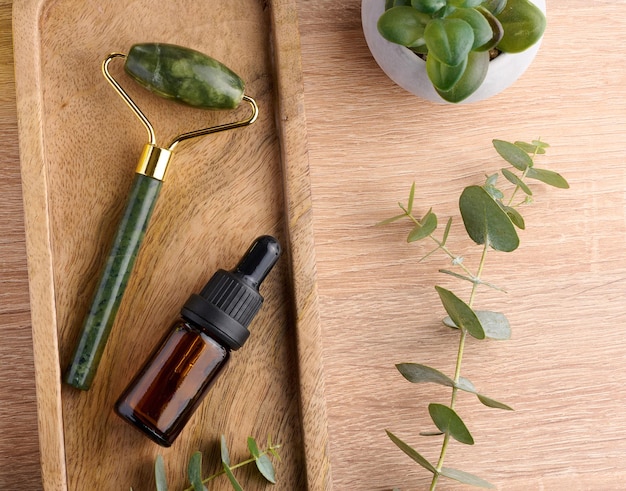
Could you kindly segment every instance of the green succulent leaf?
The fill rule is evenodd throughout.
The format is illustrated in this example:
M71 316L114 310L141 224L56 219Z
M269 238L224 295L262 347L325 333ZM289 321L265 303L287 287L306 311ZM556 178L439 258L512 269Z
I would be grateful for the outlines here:
M448 4L458 8L473 8L479 6L482 2L484 0L448 0Z
M232 472L231 468L227 464L223 462L223 468L225 473L231 484L231 485L235 491L243 491L243 489L237 480Z
M563 189L568 189L569 185L565 178L564 178L559 174L553 171L543 169L539 169L532 167L534 168L529 169L526 175L529 178L535 179L545 183L552 186Z
M487 10L494 15L498 15L505 7L507 3L507 0L486 0L481 3L481 6Z
M449 18L460 19L465 21L473 28L474 40L472 45L472 49L477 49L482 46L487 45L492 39L494 34L491 26L486 17L474 8L458 8L447 17Z
M206 489L202 481L202 456L201 452L197 451L192 454L192 455L189 461L188 466L188 478L192 486L194 491L205 491Z
M391 42L405 46L410 46L424 36L425 24L428 19L424 15L413 8L408 6L400 6L391 8L383 13L378 20L377 27L380 34L386 39Z
M546 20L544 15L540 9L528 0L507 0L506 7L496 16L504 28L504 35L497 47L503 52L516 53L524 51L539 41L545 30L546 24Z
M500 156L518 170L524 171L528 168L533 166L533 161L526 151L514 144L506 141L494 139L492 143L494 147Z
M472 48L474 40L474 33L472 27L465 20L450 18L443 18L431 20L426 27L424 33L424 38L429 51L429 56L435 56L440 62L450 66L457 66L465 60Z
M477 51L488 51L496 47L501 40L504 34L504 29L502 25L495 15L488 10L482 7L476 9L485 19L489 25L491 30L491 35L490 39L483 44L474 49Z
M230 466L230 458L227 444L225 436L222 434L220 439L220 443L221 461L228 466Z
M437 473L435 467L425 458L409 445L396 436L388 430L385 430L388 436L396 446L417 463L429 471L434 474Z
M517 186L526 194L530 196L533 194L531 190L522 179L508 169L503 168L501 171L503 175L508 181Z
M533 155L536 154L545 154L546 151L544 146L537 145L533 143L529 143L521 141L516 141L514 144L522 149L529 154Z
M488 482L472 474L452 468L442 467L440 474L441 475L453 480L476 487L489 489L493 489L496 487Z
M436 230L437 226L437 218L435 214L431 210L424 216L419 224L417 224L409 234L407 238L407 242L414 242L425 238L432 234Z
M420 12L428 14L432 14L440 10L446 6L446 0L412 0L411 3L412 7Z
M459 205L463 221L467 232L471 239L478 244L487 244L494 249L505 252L511 252L519 247L519 238L514 226L509 217L492 197L481 186L468 186L462 193L459 201Z
M508 320L504 314L497 312L479 310L474 311L482 327L486 338L497 340L507 340L511 338L511 328ZM457 324L453 321L451 317L447 317L442 320L444 324L449 327L458 329Z
M454 383L452 379L441 372L431 367L425 365L413 363L400 363L395 366L405 379L413 383L434 383L449 387L453 387Z
M472 445L474 444L474 440L465 424L455 411L449 407L441 404L431 403L428 407L429 413L433 421L439 430L450 435L453 438L461 443Z
M435 56L428 56L426 60L426 68L427 74L434 87L438 90L445 91L451 90L456 83L460 80L467 66L468 58L465 58L459 65L451 66L441 62Z
M156 491L168 491L168 487L167 482L163 457L159 453L155 460L155 473Z
M444 308L456 326L467 331L471 335L477 339L485 339L485 333L480 321L475 312L463 301L452 292L439 286L435 286Z
M446 91L437 90L438 94L445 100L449 102L456 103L461 102L474 93L482 84L486 77L489 65L489 53L486 51L471 51L468 56L468 60L467 65L463 74L459 80L450 90Z

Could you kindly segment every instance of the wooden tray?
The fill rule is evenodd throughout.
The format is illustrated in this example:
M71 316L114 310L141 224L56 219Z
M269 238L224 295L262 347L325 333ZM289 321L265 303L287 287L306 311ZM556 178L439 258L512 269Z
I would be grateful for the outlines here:
M14 6L14 42L19 120L43 482L46 490L154 490L153 463L156 454L163 454L172 489L181 489L186 482L186 464L193 450L204 450L206 475L219 467L218 438L226 434L234 461L246 458L246 437L251 435L263 442L268 435L283 445L278 471L279 489L330 489L324 400L311 221L305 120L303 109L298 28L293 0L217 2L146 0L133 1L23 0ZM100 62L109 52L126 51L133 43L145 41L170 42L198 49L225 63L247 82L246 92L261 106L259 120L252 126L183 143L175 154L92 390L80 392L61 384L61 375L70 357L135 170L146 132L100 74ZM175 319L187 297L198 290L219 267L231 268L256 235L276 234L287 252L262 287L265 304L251 327L252 335L243 350L234 353L231 365L171 449L160 449L112 413L114 401ZM156 127L158 143L164 145L178 133L232 120L242 114L188 110L136 88L117 66L114 70ZM245 489L265 489L265 485L253 472L239 474ZM230 489L228 482L218 480L210 489Z

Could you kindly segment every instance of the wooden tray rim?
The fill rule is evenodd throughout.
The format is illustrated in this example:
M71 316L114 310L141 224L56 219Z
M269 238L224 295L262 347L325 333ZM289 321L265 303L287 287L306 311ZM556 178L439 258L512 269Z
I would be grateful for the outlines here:
M295 0L270 0L273 60L277 99L276 118L280 141L287 226L288 253L296 323L300 389L300 410L308 490L332 490L322 357L311 205L308 151L298 21ZM50 0L24 0L13 4L13 34L20 157L24 206L38 421L42 481L45 491L66 491L68 487L65 453L61 391L61 376L57 328L48 196L48 184L43 125L42 77L39 69L41 56L39 23L44 7Z

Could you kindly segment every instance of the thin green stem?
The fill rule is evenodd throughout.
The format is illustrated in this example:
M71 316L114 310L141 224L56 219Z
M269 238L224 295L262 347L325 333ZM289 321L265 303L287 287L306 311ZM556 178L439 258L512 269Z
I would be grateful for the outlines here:
M453 254L443 243L431 234L429 236L438 246L441 250L453 260L457 259L459 257ZM401 204L399 204L400 207L404 212L409 219L413 221L415 225L422 227L422 224ZM463 263L459 262L455 264L457 265L468 275L472 276L471 272Z
M454 410L458 392L458 385L461 375L461 371L466 339L468 334L466 329L461 329L461 332L458 349L454 377L454 385L452 389L450 408ZM441 470L442 469L450 440L450 435L448 431L445 434L436 468L436 472L431 480L430 491L435 491ZM486 239L475 279L480 280L486 261L486 257L489 247L489 241ZM478 281L472 287L468 305L472 308L474 302L478 286Z

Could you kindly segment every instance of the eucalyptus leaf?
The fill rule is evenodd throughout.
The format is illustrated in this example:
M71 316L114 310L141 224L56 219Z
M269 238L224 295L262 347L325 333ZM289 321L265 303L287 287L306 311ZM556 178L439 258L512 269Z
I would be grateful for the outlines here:
M247 445L250 452L253 458L257 459L262 454L259 450L258 445L256 441L253 437L248 437L247 441Z
M463 74L459 80L450 90L446 91L437 90L438 94L446 101L454 103L460 102L464 100L476 91L482 84L487 74L490 62L489 57L489 53L485 51L471 51L468 55L468 60L467 65Z
M466 60L471 50L474 40L474 33L472 28L465 20L450 18L445 18L441 19L434 19L429 22L426 27L423 35L429 50L429 56L435 56L440 62L450 66L456 66Z
M488 243L493 249L505 252L511 252L519 247L519 238L513 224L508 216L487 192L481 186L469 186L462 192L459 203L461 213L466 230L471 239L478 244Z
M532 155L537 154L545 154L546 151L544 146L537 145L533 143L529 143L521 141L516 141L514 144L522 149L528 153Z
M434 466L425 458L409 445L396 436L391 432L389 430L385 430L388 436L396 446L417 463L429 471L434 474L437 472Z
M503 140L494 139L492 143L494 147L501 157L517 169L521 171L525 171L529 167L533 166L532 158L521 148L514 144Z
M408 199L407 208L408 215L412 213L413 206L415 193L415 183L414 181L411 187Z
M483 395L476 392L476 394L481 403L488 407L506 410L513 411L513 408L505 404Z
M383 220L377 223L376 222L376 226L388 225L389 224L397 221L407 216L404 212L403 214L397 215L393 217Z
M407 242L414 242L425 238L432 234L436 230L437 226L437 218L435 214L430 210L423 218L419 224L417 224L409 234L407 238Z
M223 467L224 471L232 486L235 491L243 491L243 489L237 480L232 472L231 468L224 461L223 463Z
M431 367L425 365L413 363L400 363L395 366L405 379L413 383L434 383L450 387L454 386L453 380L441 372Z
M532 195L532 191L522 179L518 176L509 170L505 168L501 169L501 171L504 176L508 181L517 186L527 195Z
M225 436L222 434L220 439L220 443L221 461L228 466L230 466L230 460L229 453Z
M435 286L445 310L456 325L465 330L471 335L478 339L485 339L485 332L476 314L471 307L455 295L454 293L439 286Z
M424 36L425 22L424 14L422 14L410 6L398 6L385 11L378 20L377 24L377 28L380 34L386 39L391 42L405 46L409 46Z
M508 410L513 410L510 406L483 395L479 393L472 382L468 379L464 377L460 377L458 382L455 385L458 389L476 395L480 402L486 406L493 408Z
M444 433L440 431L422 431L418 434L421 436L425 436L429 437L440 436L444 435Z
M513 224L519 229L524 230L525 228L525 222L522 216L518 210L514 208L500 203L501 208L503 209L510 219Z
M532 144L544 149L549 148L550 146L549 144L540 140L532 140Z
M477 487L489 489L493 489L496 487L488 482L472 474L452 468L442 467L440 474L441 475L456 481L459 482Z
M474 444L474 440L465 424L455 411L449 407L441 404L431 403L428 407L429 413L433 421L439 430L450 435L453 438L461 443L472 445Z
M563 189L568 189L569 185L567 181L559 174L553 171L543 169L539 169L532 167L534 168L529 169L526 175L529 178L535 179L545 183L552 186Z
M518 53L524 51L539 41L545 30L546 24L545 16L539 8L531 2L527 0L507 0L506 7L496 16L504 28L504 35L498 46L501 51L511 53Z
M262 455L255 459L257 468L264 478L270 483L275 484L276 480L275 470L273 465L267 455Z
M508 340L511 336L511 330L509 321L504 314L497 312L479 310L474 311L479 320L487 338L497 340ZM447 317L442 321L447 327L458 328L458 326L452 321L451 317Z
M443 247L446 243L449 235L452 223L452 217L450 217L447 222L443 235L441 242L441 246Z
M188 478L192 486L194 491L205 491L206 489L202 481L202 453L196 450L192 455L189 461L188 466Z
M155 460L155 473L156 491L167 491L168 489L164 463L163 457L159 453Z

